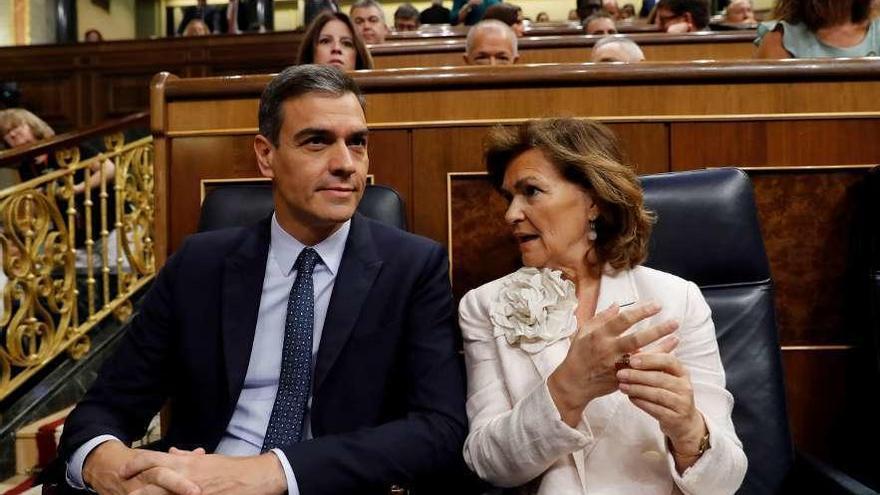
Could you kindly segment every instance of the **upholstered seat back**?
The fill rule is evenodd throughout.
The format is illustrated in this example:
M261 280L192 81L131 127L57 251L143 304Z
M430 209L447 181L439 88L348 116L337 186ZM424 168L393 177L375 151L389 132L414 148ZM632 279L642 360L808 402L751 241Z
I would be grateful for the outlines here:
M202 205L198 228L200 232L222 228L248 225L256 222L268 216L274 210L271 182L252 184L236 184L219 186L206 196ZM407 226L404 204L397 192L390 187L378 185L367 185L364 195L358 207L358 212L368 217L405 230Z
M696 283L701 289L712 311L722 360L725 367L728 388L735 398L733 420L749 461L748 471L740 493L776 493L781 486L793 463L794 455L787 419L781 359L775 319L771 276L757 217L751 183L743 171L736 169L712 169L646 176L642 178L647 207L657 213L657 222L652 235L647 266L675 274Z

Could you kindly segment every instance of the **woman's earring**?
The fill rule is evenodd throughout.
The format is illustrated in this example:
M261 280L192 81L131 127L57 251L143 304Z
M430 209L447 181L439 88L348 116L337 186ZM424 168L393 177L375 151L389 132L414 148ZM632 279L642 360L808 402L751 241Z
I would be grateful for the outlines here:
M595 241L597 238L596 226L595 221L594 219L589 220L589 221L587 237L589 241Z

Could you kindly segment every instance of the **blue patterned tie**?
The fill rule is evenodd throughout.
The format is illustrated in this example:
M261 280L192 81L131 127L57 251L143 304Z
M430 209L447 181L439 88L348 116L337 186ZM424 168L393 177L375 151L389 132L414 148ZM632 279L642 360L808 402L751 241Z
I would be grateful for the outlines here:
M299 442L302 438L303 428L303 421L311 387L311 364L314 315L314 294L312 272L316 264L322 261L314 249L307 247L301 252L294 265L297 274L289 295L278 390L263 443L263 451Z

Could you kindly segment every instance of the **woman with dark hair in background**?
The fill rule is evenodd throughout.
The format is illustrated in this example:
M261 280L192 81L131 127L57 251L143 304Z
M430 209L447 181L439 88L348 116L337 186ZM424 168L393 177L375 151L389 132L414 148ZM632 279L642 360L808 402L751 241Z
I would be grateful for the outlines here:
M827 57L856 57L875 56L880 54L880 21L874 14L871 0L778 0L773 12L773 20L759 25L755 58L773 59Z
M313 64L334 65L346 71L373 68L373 60L363 40L357 33L351 20L345 13L325 11L316 17L307 30L300 46L297 64Z

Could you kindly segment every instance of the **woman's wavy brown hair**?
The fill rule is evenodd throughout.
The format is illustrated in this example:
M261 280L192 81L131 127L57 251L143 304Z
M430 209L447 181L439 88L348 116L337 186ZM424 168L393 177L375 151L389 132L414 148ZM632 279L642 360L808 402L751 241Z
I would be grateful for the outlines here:
M653 214L645 208L642 190L634 170L630 165L615 135L606 127L596 122L583 119L560 118L532 121L519 127L498 127L492 130L487 140L484 155L490 180L496 189L501 189L507 168L513 160L528 150L539 149L566 180L580 186L589 193L599 206L599 216L596 221L597 239L594 246L599 264L608 263L616 270L631 268L643 262L646 258L649 238L654 219Z

